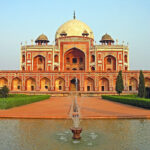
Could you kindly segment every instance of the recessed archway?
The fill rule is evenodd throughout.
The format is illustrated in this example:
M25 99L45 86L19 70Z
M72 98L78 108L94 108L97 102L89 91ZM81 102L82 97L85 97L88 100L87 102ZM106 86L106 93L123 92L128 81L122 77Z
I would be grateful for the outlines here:
M79 91L80 89L79 83L80 83L78 79L74 78L71 80L70 81L70 91Z
M138 82L136 78L133 77L129 79L129 91L136 91L138 88Z
M22 55L22 63L26 62L25 61L25 55Z
M36 82L34 78L31 77L27 79L26 82L26 90L29 91L34 91L36 87Z
M109 91L109 80L106 78L101 78L99 81L99 91Z
M91 55L91 62L95 62L95 55Z
M109 55L105 57L104 60L104 70L107 71L115 71L116 69L116 58L113 56L111 55Z
M129 62L128 61L127 55L125 55L124 58L125 63Z
M12 90L15 91L20 91L21 89L21 83L22 83L20 78L17 77L13 79L12 82Z
M80 70L81 67L83 71L84 69L85 71L85 56L84 52L76 48L73 48L69 50L65 53L64 58L64 69L65 71L69 69L67 68L70 68L70 70L75 70L72 68L76 68L76 70Z
M43 91L49 91L50 85L50 80L47 78L45 77L41 79L40 84L40 90Z
M41 55L36 55L38 56L34 57L33 62L33 70L36 71L44 71L45 69L45 58Z
M56 65L54 68L54 71L58 71L58 67Z
M93 72L95 71L95 67L93 65L91 68L92 73Z
M63 78L57 78L55 81L55 91L64 91L65 89L65 82Z
M22 67L22 71L25 71L25 67L23 65Z
M84 91L94 91L94 80L91 78L87 78L86 80L85 78L84 87Z
M1 79L0 77L0 88L5 87L3 86L8 86L8 80L6 78L2 77Z
M59 59L57 54L56 56L55 54L54 58L54 62L58 63L59 60L57 59Z

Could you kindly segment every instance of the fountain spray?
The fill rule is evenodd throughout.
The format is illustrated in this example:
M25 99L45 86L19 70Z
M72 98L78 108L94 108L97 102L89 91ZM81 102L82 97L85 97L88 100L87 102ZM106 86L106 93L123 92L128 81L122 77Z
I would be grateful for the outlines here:
M80 126L80 115L79 108L77 102L77 86L78 82L76 77L76 83L75 81L76 89L76 93L75 97L72 102L71 113L71 117L73 121L73 128L72 126L71 130L73 134L73 137L71 138L76 139L80 139L81 138L80 135L81 131L82 133L82 128Z

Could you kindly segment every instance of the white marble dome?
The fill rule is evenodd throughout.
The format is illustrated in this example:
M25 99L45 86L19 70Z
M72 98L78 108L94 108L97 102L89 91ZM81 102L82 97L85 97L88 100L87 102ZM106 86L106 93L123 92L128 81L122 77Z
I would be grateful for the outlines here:
M56 40L58 38L62 36L60 34L65 32L67 35L68 36L82 36L82 33L85 31L89 34L88 37L94 39L93 31L90 29L90 27L81 21L76 19L74 19L67 21L67 22L60 26L56 32L55 37Z

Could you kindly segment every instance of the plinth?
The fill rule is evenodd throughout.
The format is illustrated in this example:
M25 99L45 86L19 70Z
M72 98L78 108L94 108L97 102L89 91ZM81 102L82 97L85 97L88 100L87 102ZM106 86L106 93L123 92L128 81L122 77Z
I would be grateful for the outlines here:
M71 138L76 139L80 139L81 138L80 135L81 131L82 133L82 128L71 128L72 134L73 132L73 137Z

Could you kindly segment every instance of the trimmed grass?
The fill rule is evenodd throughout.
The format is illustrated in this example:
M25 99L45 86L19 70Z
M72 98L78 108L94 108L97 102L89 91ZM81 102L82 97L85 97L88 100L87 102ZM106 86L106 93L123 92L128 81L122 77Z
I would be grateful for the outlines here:
M105 99L113 101L118 102L125 104L131 105L144 108L150 109L150 99L142 98L137 97L137 95L119 95L121 96L115 95L102 95L102 98Z
M16 94L10 94L9 97L5 98L0 98L0 109L8 109L14 107L28 104L44 100L49 98L51 96L47 95L32 95Z

